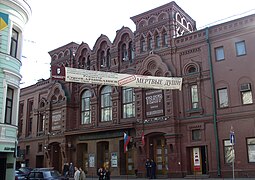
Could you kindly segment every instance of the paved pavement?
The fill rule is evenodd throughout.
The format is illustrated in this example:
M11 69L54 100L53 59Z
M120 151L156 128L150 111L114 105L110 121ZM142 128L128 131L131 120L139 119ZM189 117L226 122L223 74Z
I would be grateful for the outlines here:
M233 178L235 179L231 178L169 178L165 179L156 179L159 180L254 180L255 178ZM137 178L121 177L122 178L115 177L111 177L112 180L150 180L146 178ZM98 177L87 177L86 180L98 180ZM69 179L72 180L74 179Z

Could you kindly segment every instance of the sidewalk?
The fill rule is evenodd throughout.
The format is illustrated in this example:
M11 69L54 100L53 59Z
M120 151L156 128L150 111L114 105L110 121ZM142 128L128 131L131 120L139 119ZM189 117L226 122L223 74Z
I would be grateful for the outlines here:
M166 179L156 179L159 180L233 180L233 178L168 178ZM149 180L151 179L143 178L128 178L130 177L123 178L125 177L119 178L115 177L111 177L112 180ZM234 178L234 180L252 180L255 178ZM86 180L98 180L98 177L87 177ZM74 178L70 179L68 180L74 180L72 179Z

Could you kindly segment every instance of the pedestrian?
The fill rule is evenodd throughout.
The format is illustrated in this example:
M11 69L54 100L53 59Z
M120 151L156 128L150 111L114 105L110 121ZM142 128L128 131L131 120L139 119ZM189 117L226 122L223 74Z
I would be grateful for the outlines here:
M150 178L151 174L150 176L151 163L148 157L146 160L145 166L146 170L146 177L149 178Z
M105 180L105 177L106 173L104 169L105 168L99 168L98 171L99 180Z
M68 163L64 163L63 170L63 175L66 179L67 178L69 170L69 164Z
M77 167L73 168L75 169L74 178L74 180L79 180L80 176L80 172L78 168Z
M74 176L74 171L75 171L73 163L71 161L69 168L69 177L73 178Z
M79 169L80 173L80 177L79 180L85 180L86 179L86 175L81 166Z
M154 179L156 179L156 164L154 160L152 158L151 160L151 177L149 178Z
M105 178L106 180L110 180L110 172L108 168L106 168L105 171Z

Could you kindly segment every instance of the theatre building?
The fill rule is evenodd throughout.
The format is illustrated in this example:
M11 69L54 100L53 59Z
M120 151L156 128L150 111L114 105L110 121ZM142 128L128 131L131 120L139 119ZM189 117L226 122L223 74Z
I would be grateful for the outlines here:
M255 134L254 127L255 107L254 103L255 61L255 15L246 16L198 30L195 21L173 1L164 5L132 17L131 18L137 27L133 33L129 27L123 27L117 31L112 43L106 35L99 36L92 49L85 42L78 44L72 42L49 52L51 59L51 72L48 79L41 79L36 84L23 88L20 93L18 154L22 163L32 167L53 167L61 172L63 164L72 162L76 166L82 166L87 172L87 176L96 176L97 168L104 166L110 169L112 176L132 176L136 174L140 177L146 177L145 162L148 157L156 162L156 177L232 177L232 166L234 161L235 177L255 177ZM95 83L87 83L67 81L63 78L63 67L88 70L92 73L115 73L133 75L153 76L158 77L158 81L164 77L171 77L182 78L181 90L175 89L163 89L102 85ZM124 133L131 137L126 153L124 151ZM100 80L97 76L92 81ZM144 143L141 141L144 133ZM78 79L83 76L77 74Z

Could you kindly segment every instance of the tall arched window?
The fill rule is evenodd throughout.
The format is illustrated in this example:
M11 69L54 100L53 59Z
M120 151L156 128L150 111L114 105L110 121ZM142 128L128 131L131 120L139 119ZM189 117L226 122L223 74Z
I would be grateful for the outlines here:
M131 42L133 41L129 42L129 48L128 46L129 55L129 59L132 60L133 60L135 55L134 50L133 43Z
M82 96L81 107L82 107L81 112L81 124L87 124L91 123L91 107L90 103L91 97L91 91L87 90L83 92Z
M123 87L122 91L123 97L122 95L122 100L123 118L127 118L134 117L135 115L135 97L134 88L128 87Z
M111 90L112 90L111 86L106 86L102 89L101 94L101 122L110 121L112 120L112 103Z
M126 44L123 44L121 48L122 53L121 51L122 55L122 59L123 61L127 61L128 59L128 55L127 51Z

